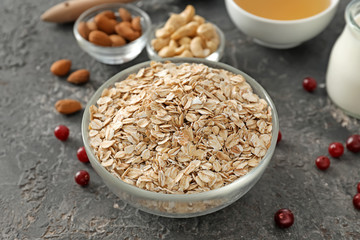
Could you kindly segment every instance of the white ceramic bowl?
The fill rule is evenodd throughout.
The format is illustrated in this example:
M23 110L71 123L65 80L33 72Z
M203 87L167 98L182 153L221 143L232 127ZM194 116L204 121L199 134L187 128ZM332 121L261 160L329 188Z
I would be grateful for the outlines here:
M271 159L274 152L277 140L279 128L279 123L277 113L273 102L267 92L263 89L261 85L248 75L237 69L226 64L197 58L170 58L161 60L164 61L170 60L176 64L180 64L185 62L205 64L210 67L227 70L234 73L243 75L248 83L253 89L254 93L258 94L261 98L265 99L271 108L272 114L272 138L270 147L258 166L245 175L231 183L218 189L212 190L205 192L190 194L166 194L147 191L128 184L113 175L101 165L94 154L89 142L89 124L90 120L89 109L90 105L95 105L101 95L102 91L106 88L112 87L115 83L125 79L129 74L136 73L141 69L150 65L150 61L135 65L118 73L107 81L97 90L89 101L85 109L82 122L82 135L86 151L92 166L112 192L124 201L146 212L162 216L177 218L193 217L202 215L217 211L227 206L237 200L249 191L262 176Z
M245 34L253 38L256 43L268 47L282 49L291 48L299 45L304 42L313 38L324 30L333 18L340 0L331 0L329 7L322 12L313 16L307 18L296 20L273 20L257 16L246 11L240 7L232 0L225 0L226 9L233 23Z

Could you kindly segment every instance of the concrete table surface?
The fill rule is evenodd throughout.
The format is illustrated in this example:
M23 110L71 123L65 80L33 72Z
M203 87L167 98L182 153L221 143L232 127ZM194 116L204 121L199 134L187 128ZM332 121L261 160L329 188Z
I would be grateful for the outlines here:
M166 20L168 12L179 12L188 4L194 4L198 14L217 24L225 32L226 38L225 54L221 61L242 70L256 79L271 95L277 107L283 139L278 146L270 165L261 179L244 197L224 209L209 215L187 219L170 219L156 216L142 212L124 203L108 190L89 164L83 164L76 159L76 149L82 145L80 130L82 112L67 117L56 113L53 103L62 98L75 98L86 104L91 95L103 82L116 73L132 65L148 60L145 50L134 60L125 64L114 66L104 65L91 58L77 45L72 32L72 24L60 25L42 22L39 17L47 9L60 1L53 0L1 0L0 6L0 140L0 239L337 239L360 239L360 211L353 209L352 198L356 192L356 185L360 180L360 155L347 152L339 159L331 159L331 166L325 173L316 169L313 162L317 156L327 154L327 146L334 141L345 142L348 136L359 132L360 122L345 115L329 101L324 87L326 67L332 46L344 27L344 10L349 0L342 0L334 19L324 32L298 47L287 50L276 50L262 47L254 43L233 25L221 0L145 0L135 3L148 12L154 24ZM49 68L52 62L62 58L70 58L73 63L73 69L85 68L91 71L91 81L83 86L74 86L50 73ZM279 229L274 224L273 215L280 208L289 208L295 213L295 223L290 229ZM74 183L74 173L82 168L90 172L91 178L90 186L83 188ZM53 136L53 129L60 124L66 124L71 130L69 141L61 142ZM312 94L302 89L302 78L312 76L318 80L319 88Z

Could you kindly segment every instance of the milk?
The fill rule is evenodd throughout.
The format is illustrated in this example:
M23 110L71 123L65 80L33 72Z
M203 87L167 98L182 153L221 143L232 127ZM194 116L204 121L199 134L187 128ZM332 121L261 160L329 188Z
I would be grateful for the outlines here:
M350 17L353 12L350 11L352 6L349 6L346 11L346 17L347 23L342 33L336 42L332 50L329 61L326 79L326 86L328 94L331 100L348 114L355 117L360 118L360 14L355 17L357 25L350 21ZM352 4L357 6L352 7L360 7L360 1L356 1Z

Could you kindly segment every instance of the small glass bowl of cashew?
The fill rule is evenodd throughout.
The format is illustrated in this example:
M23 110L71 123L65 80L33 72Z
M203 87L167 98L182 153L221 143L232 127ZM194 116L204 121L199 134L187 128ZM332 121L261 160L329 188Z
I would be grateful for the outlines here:
M147 42L146 47L148 57L152 60L162 60L163 58L176 57L187 57L202 58L213 61L219 61L222 57L224 53L225 41L225 36L221 29L214 24L205 20L203 17L195 14L195 10L192 5L188 5L181 13L177 14L173 13L166 22L157 25L153 27Z

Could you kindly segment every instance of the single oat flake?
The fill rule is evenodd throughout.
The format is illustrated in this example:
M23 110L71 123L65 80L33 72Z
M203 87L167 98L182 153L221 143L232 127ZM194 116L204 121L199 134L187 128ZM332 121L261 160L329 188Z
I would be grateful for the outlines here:
M266 101L255 94L243 76L221 69L212 68L202 64L182 64L151 62L150 66L128 76L125 80L115 83L114 87L104 90L96 105L90 106L90 117L89 132L90 144L99 162L111 173L125 182L146 190L171 194L189 194L207 191L225 186L244 175L257 166L266 153L271 141L272 123L271 110Z

